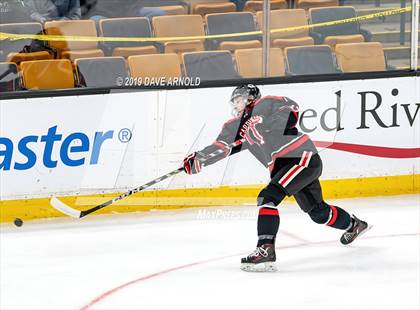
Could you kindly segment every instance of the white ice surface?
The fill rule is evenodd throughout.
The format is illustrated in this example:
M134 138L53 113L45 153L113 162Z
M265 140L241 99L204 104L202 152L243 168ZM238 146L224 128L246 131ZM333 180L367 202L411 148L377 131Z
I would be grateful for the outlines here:
M346 248L339 243L340 231L314 223L292 203L285 203L281 208L281 221L277 244L277 266L279 271L275 273L246 273L239 269L240 257L254 250L256 239L256 209L250 206L149 212L124 215L90 216L80 220L70 218L27 222L20 229L10 224L0 226L0 309L221 309L420 309L420 195L354 199L331 201L374 225L373 229Z

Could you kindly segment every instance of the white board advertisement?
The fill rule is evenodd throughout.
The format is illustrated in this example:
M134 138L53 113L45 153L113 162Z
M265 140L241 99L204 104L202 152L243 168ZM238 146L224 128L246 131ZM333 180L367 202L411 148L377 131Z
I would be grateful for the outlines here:
M224 123L231 118L229 100L233 87L180 90L144 91L94 95L4 100L0 103L0 200L90 193L115 192L140 185L179 167L184 156L213 142ZM272 85L260 86L263 95L286 96L297 102L300 107L299 128L313 139L319 148L324 164L322 179L334 179L413 174L420 172L420 80L416 77ZM266 183L269 179L269 172L247 152L242 152L204 169L200 175L188 176L182 173L167 181L156 185L157 189L204 187L214 187L224 185L252 185Z

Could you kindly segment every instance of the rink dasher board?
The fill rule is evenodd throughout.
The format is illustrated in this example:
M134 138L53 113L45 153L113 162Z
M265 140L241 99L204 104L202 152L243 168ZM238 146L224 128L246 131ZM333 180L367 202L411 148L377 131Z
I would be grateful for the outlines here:
M121 192L149 181L178 167L186 154L212 143L226 120L231 117L228 101L233 87L221 88L134 92L78 96L1 100L0 105L0 198L2 203L40 198L42 205L45 198L55 195L75 197L81 195L92 195ZM418 77L395 78L367 80L267 85L261 87L262 95L287 96L301 105L299 128L317 142L324 165L322 179L335 184L343 180L348 188L354 180L358 194L392 194L418 191L420 136L420 82ZM235 196L228 191L240 187L247 199L269 180L267 170L252 158L248 152L244 152L206 168L201 174L193 176L180 175L167 182L157 184L153 191L174 190L177 196L189 196L188 191L197 189L202 197L210 189L220 189L213 194L222 198ZM157 205L156 194L150 193L149 205ZM380 193L381 182L387 182L386 193ZM335 186L334 194L340 198L340 186ZM363 178L369 181L360 187Z

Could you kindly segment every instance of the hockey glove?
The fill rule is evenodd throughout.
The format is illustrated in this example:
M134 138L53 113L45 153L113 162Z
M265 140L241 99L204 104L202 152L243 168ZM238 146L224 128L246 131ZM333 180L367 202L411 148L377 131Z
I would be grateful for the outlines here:
M256 144L260 146L264 144L265 143L264 138L258 130L256 125L262 124L263 120L262 116L253 116L250 118L245 122L240 130L240 135L241 137L246 139L247 142L251 145Z
M196 174L200 172L202 167L202 162L201 164L200 158L202 161L202 156L200 156L200 154L196 152L194 152L186 157L183 161L183 165L184 171L188 174Z

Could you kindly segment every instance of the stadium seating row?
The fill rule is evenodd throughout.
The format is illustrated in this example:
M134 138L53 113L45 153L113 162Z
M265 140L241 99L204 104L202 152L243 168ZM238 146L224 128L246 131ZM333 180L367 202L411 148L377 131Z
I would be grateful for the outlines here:
M55 58L41 46L43 42L35 40L12 40L3 42L3 53L0 57L0 61L14 62L18 64L23 61L59 58L74 59L109 56L117 56L128 57L133 55L154 54L161 52L181 54L187 52L210 50L229 50L233 52L238 49L261 48L261 38L257 35L247 35L245 36L228 36L221 39L191 40L155 42L105 41L94 40L89 42L83 41L49 41L47 46L55 52ZM252 32L262 28L263 14L259 11L255 15L249 12L207 14L204 19L205 25L200 15L182 15L160 16L154 17L151 24L148 18L114 18L101 20L99 26L99 35L105 37L131 37L158 38L200 36L209 35L227 35L233 33ZM332 25L327 27L306 28L297 30L276 32L271 34L272 47L285 48L285 47L318 44L329 44L333 49L336 44L370 41L370 36L369 32L362 30L358 21L348 23ZM84 36L98 37L97 29L94 22L90 20L68 21L64 20L46 22L43 29L39 23L9 24L0 24L0 32L22 34L44 34L51 35ZM308 22L305 11L301 9L284 9L270 11L271 29L308 26ZM326 8L313 8L309 10L309 24L319 23L355 17L357 13L353 7L330 7Z
M199 14L203 16L213 13L219 13L234 12L238 9L234 3L229 0L184 0L184 2L188 4L189 10L182 6L160 7L163 10L168 14ZM297 1L289 0L270 0L270 6L272 10L291 8L298 8L307 9L315 7L335 6L339 5L339 0L295 0ZM242 11L254 12L253 13L263 10L263 0L247 0Z
M189 4L191 14L199 14L203 16L212 13L216 13L235 12L237 9L236 5L232 2L228 0L212 0L214 1L206 0L185 0L185 2ZM243 10L246 11L254 12L262 10L263 6L263 0L248 0L245 4ZM285 0L270 0L272 9L279 9L288 8L288 2Z
M229 0L184 0L185 5L158 6L161 10L165 11L166 15L198 14L202 16L213 13L217 13L236 12L238 9L235 3L234 3ZM255 12L263 10L263 0L247 0L243 8L243 11ZM313 7L320 6L324 3L336 5L337 1L333 0L322 0L321 2L312 0L299 0L296 4L299 8L308 6ZM294 4L290 0L290 4L285 0L271 0L271 9L285 9Z
M26 61L21 63L21 71L23 82L23 87L27 89L53 89L72 88L76 86L88 87L134 86L126 83L128 77L139 78L171 78L184 76L194 78L199 77L203 81L262 77L263 68L262 61L262 48L236 50L233 60L230 51L184 52L182 62L176 53L129 56L127 61L122 57L104 57L76 59L73 66L69 59ZM296 47L289 47L284 50L277 48L270 48L270 69L268 75L272 77L288 75L325 74L344 72L386 71L387 67L382 45L378 42L364 42L362 43L346 43L337 45L334 54L328 45L319 45ZM0 63L0 91L12 91L19 88L19 72L15 63Z

